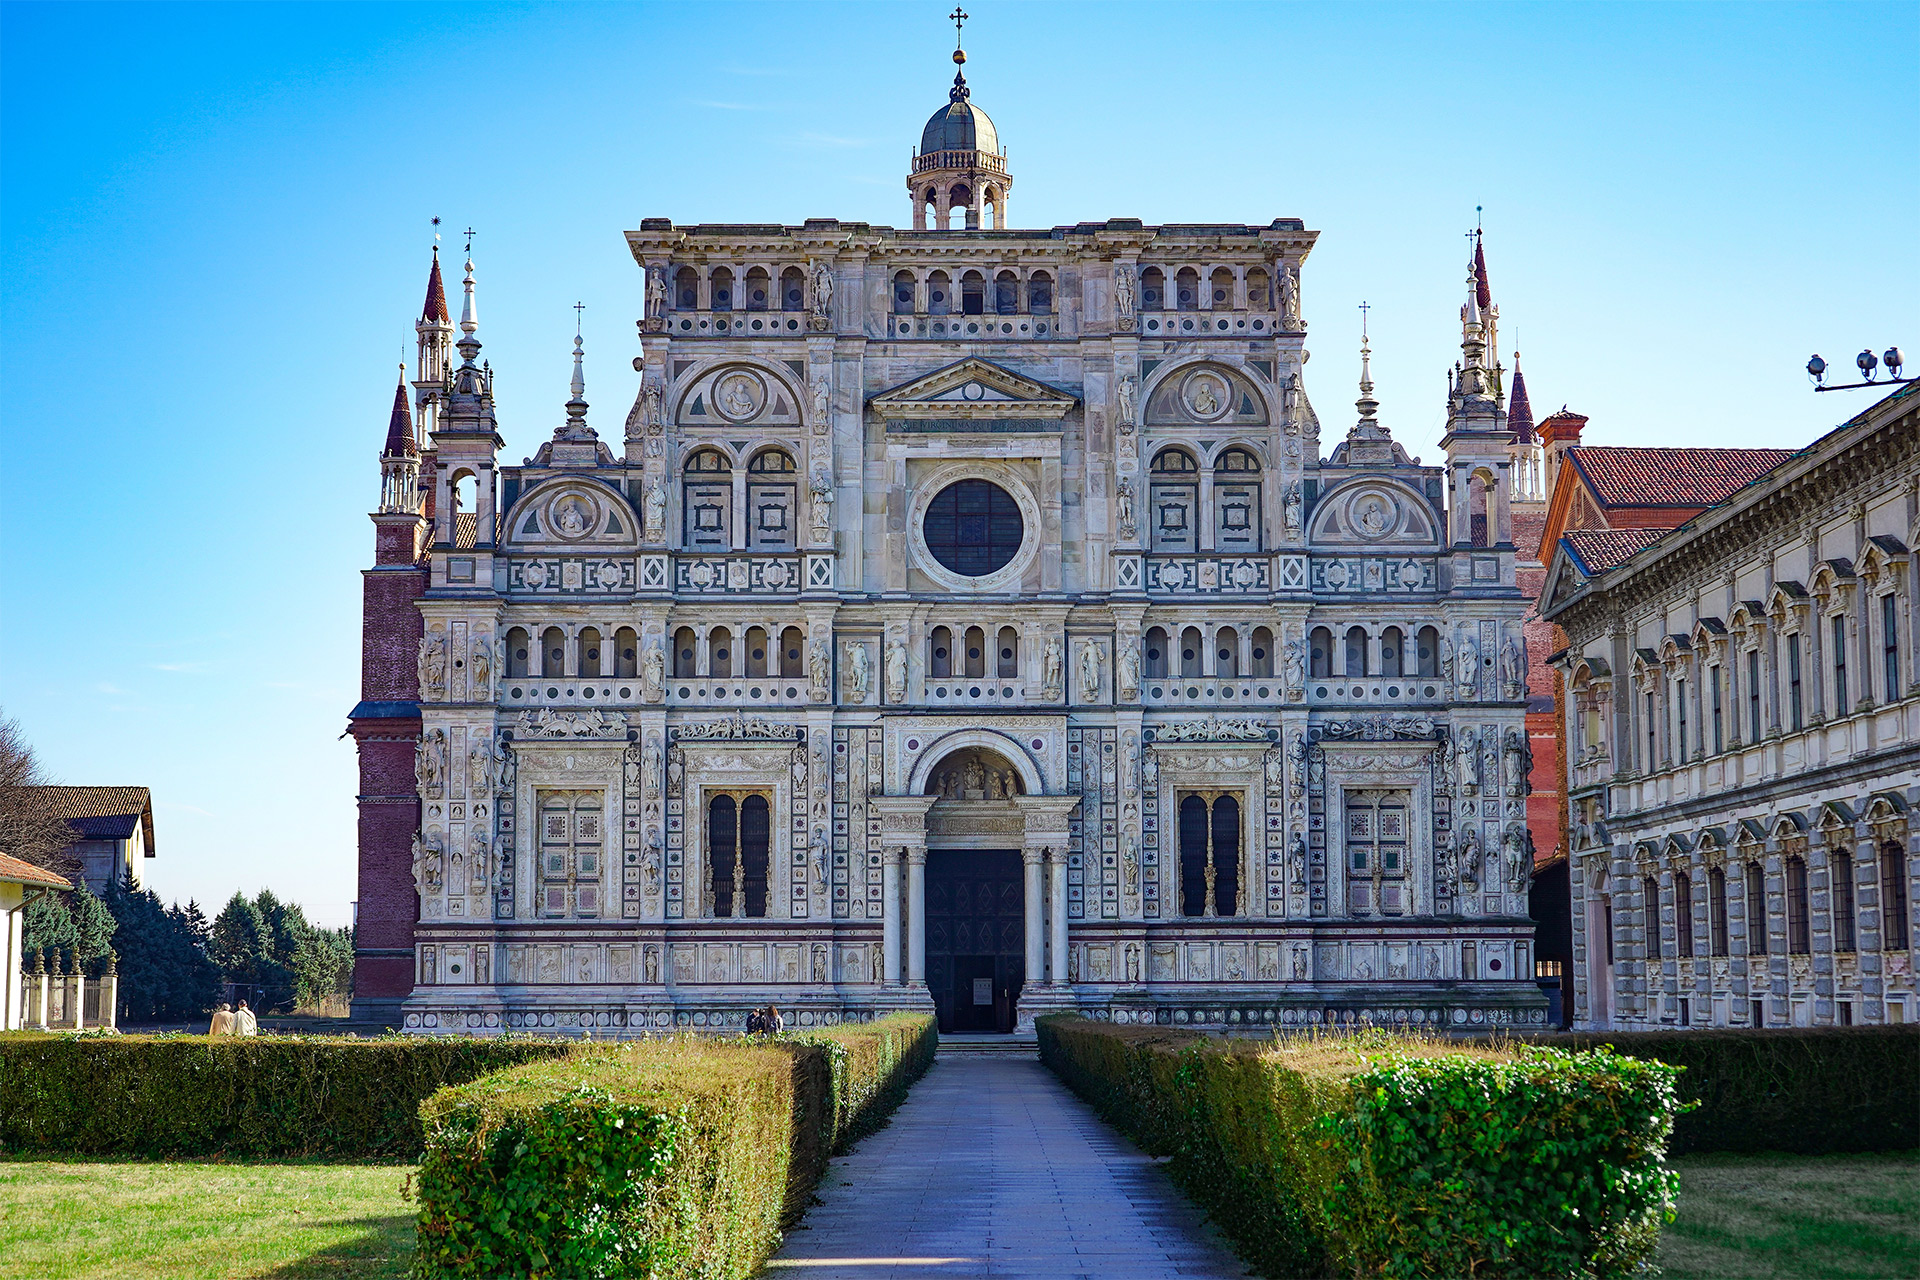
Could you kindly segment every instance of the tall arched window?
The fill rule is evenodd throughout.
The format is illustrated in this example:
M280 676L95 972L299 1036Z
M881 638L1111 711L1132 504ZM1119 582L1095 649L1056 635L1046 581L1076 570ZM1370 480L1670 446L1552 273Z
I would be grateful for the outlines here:
M577 660L577 672L582 677L593 677L605 674L605 670L602 666L602 644L600 634L596 628L586 627L580 631L576 642Z
M970 270L963 273L961 281L962 308L963 314L974 315L985 314L986 280L983 274L977 271Z
M767 902L771 824L769 802L765 795L756 793L745 797L740 806L740 838L739 845L742 874L738 877L744 910L738 913L753 919L767 915Z
M1247 290L1247 307L1252 310L1268 310L1272 307L1269 292L1269 278L1265 269L1259 267L1249 268L1246 274Z
M1215 545L1220 552L1239 553L1258 551L1261 545L1260 464L1250 451L1240 448L1229 448L1216 459L1214 474Z
M676 309L687 311L697 310L699 306L699 274L691 267L682 267L676 272L675 281Z
M796 678L804 675L804 646L803 635L799 628L790 626L782 630L780 637L780 659L779 668L781 676L787 678Z
M1724 869L1714 867L1709 869L1709 927L1711 954L1716 957L1729 956L1729 929L1726 879Z
M1232 271L1225 267L1219 267L1212 272L1209 284L1208 304L1210 309L1227 310L1233 308L1234 296L1234 280Z
M1018 677L1018 634L1016 629L1010 626L1000 628L997 641L997 674L1003 680Z
M1327 627L1316 627L1311 630L1309 638L1309 677L1315 679L1331 678L1333 643L1332 632Z
M1695 955L1692 907L1692 888L1690 874L1677 871L1674 875L1674 901L1677 953L1679 957L1691 959Z
M633 629L623 627L616 630L614 638L614 673L616 677L634 677L638 674L637 659L638 644L637 635Z
M1470 478L1468 484L1469 524L1469 543L1475 547L1483 548L1492 546L1492 530L1491 526L1492 506L1490 502L1491 489L1482 473L1476 472Z
M967 628L964 635L964 669L966 678L979 678L985 676L986 666L986 639L984 630L978 626Z
M927 302L929 315L949 315L953 309L952 285L948 276L944 271L936 270L929 274L927 287L928 291Z
M674 632L673 644L672 665L673 675L679 678L691 678L697 674L697 641L695 633L691 628L681 627Z
M1383 630L1381 638L1381 675L1403 678L1407 673L1403 665L1405 660L1403 635L1399 627L1389 626Z
M1237 633L1233 627L1223 627L1216 632L1214 642L1215 675L1222 679L1233 679L1238 677L1238 650L1239 642Z
M1198 309L1201 288L1198 272L1190 266L1180 268L1176 274L1175 293L1177 311L1189 311Z
M732 634L727 627L716 627L707 635L708 661L708 673L711 678L720 679L731 678L735 672Z
M1745 863L1743 874L1746 922L1746 955L1768 955L1768 917L1764 873L1761 863L1756 860Z
M1251 635L1251 674L1256 677L1271 677L1274 673L1273 643L1271 632L1267 627L1261 626L1254 629Z
M1144 674L1147 679L1162 679L1167 677L1169 668L1168 656L1169 642L1166 631L1157 625L1148 629L1144 638Z
M1180 674L1184 677L1200 677L1203 673L1204 645L1200 631L1192 626L1182 630L1180 641Z
M791 550L796 544L797 469L792 456L780 449L767 449L754 456L748 467L747 499L748 539L750 549L770 551Z
M753 626L747 629L743 638L745 675L749 677L766 677L769 673L769 646L765 628Z
M1184 792L1177 805L1180 866L1179 890L1182 915L1192 917L1237 916L1241 835L1241 808L1237 794L1211 791Z
M530 651L531 643L528 632L523 628L515 627L508 630L506 638L507 650L507 669L506 674L510 677L526 677L530 675Z
M1197 549L1197 504L1199 468L1193 456L1181 449L1167 448L1154 457L1150 478L1151 540L1153 550L1185 553Z
M738 857L740 829L738 803L732 795L723 793L710 798L707 811L708 914L715 917L730 918L736 914L736 875L743 879L743 868Z
M1882 945L1886 950L1905 950L1909 945L1909 906L1906 853L1896 841L1888 840L1880 846Z
M1643 896L1643 929L1648 960L1656 961L1662 959L1662 949L1660 911L1661 906L1658 883L1654 875L1643 876L1642 890Z
M994 285L994 309L998 314L1007 315L1018 314L1019 282L1017 277L1011 270L1003 270L996 275Z
M1350 677L1365 677L1368 673L1368 637L1364 628L1357 625L1349 628L1345 638L1343 675Z
M1437 629L1432 626L1424 626L1417 632L1417 674L1423 677L1437 677L1439 657L1440 641Z
M1788 954L1810 954L1810 908L1807 866L1803 856L1789 856L1785 862L1786 914Z
M566 643L564 634L559 627L550 627L544 631L542 638L542 675L551 678L565 676L565 651Z
M695 452L688 460L684 468L682 513L685 546L690 550L721 551L730 549L733 499L731 466L727 458L716 450L705 449Z
M1854 869L1851 853L1842 845L1836 843L1829 851L1830 899L1832 938L1832 949L1836 952L1853 952L1857 950L1856 931Z
M951 678L953 674L952 636L949 627L937 626L931 630L929 638L928 671L931 678L940 679Z

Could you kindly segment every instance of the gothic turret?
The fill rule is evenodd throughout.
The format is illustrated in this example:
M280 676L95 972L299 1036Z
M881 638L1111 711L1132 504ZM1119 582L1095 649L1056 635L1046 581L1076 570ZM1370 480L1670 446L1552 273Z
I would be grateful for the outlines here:
M453 329L448 310L436 243L434 249L422 312L416 322L417 348L415 401L420 417L419 427L422 438L430 438L437 425L440 403L452 357Z
M477 312L470 246L464 270L461 335L455 343L462 360L447 378L440 417L431 439L435 455L433 544L437 547L490 549L495 542L495 455L503 442L497 433L491 369L477 362L482 345L477 336ZM472 510L461 510L461 495L470 491Z
M963 210L963 229L978 230L986 226L985 208L992 206L991 223L994 231L1008 228L1007 204L1012 181L993 123L984 111L972 103L963 68L967 56L957 42L962 15L956 17L957 45L952 57L957 69L948 104L928 119L907 180L915 230L928 230L928 208L933 210L935 230L950 230L950 213Z
M1511 542L1509 429L1494 373L1489 364L1489 331L1490 293L1486 284L1484 257L1477 231L1465 278L1465 300L1461 310L1461 359L1451 374L1447 428L1441 442L1448 456L1451 541L1455 547L1502 547Z
M416 514L419 506L418 481L420 455L414 434L412 413L408 404L404 364L401 364L386 440L381 456L382 490L380 513Z

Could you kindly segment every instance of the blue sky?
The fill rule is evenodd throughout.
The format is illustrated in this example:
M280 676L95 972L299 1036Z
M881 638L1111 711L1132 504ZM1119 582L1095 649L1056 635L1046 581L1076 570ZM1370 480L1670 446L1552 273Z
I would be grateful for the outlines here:
M796 222L813 215L903 225L908 151L952 78L946 6L6 5L0 8L0 532L0 698L64 782L153 785L160 854L148 874L160 893L212 903L265 884L340 923L354 894L354 758L340 734L358 689L359 584L395 367L421 300L433 215L476 229L482 339L496 371L507 457L528 455L563 417L574 301L584 301L590 418L614 438L632 396L641 282L620 236L641 219ZM1914 212L1920 208L1920 5L1020 5L979 0L967 31L969 80L1008 148L1017 226L1130 216L1156 221L1305 221L1323 234L1305 272L1311 393L1331 437L1347 424L1357 371L1357 303L1369 301L1382 416L1415 453L1436 455L1446 370L1456 355L1466 231L1481 204L1504 346L1518 341L1537 413L1567 404L1591 417L1588 442L1798 446L1865 404L1858 393L1814 397L1800 368L1814 349L1847 367L1862 344L1920 346Z

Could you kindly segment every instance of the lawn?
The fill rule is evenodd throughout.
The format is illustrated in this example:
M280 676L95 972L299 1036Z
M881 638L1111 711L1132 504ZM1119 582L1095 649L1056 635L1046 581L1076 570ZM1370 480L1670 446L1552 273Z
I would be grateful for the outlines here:
M1701 1155L1675 1158L1672 1163L1681 1178L1677 1219L1664 1228L1657 1261L1666 1280L1791 1277L1795 1280L1874 1280L1920 1277L1920 1152L1877 1155L1806 1156L1788 1155Z
M404 1277L412 1251L414 1208L400 1193L411 1166L397 1165L70 1162L36 1161L0 1164L0 1279L55 1280L66 1277L345 1277L367 1280Z

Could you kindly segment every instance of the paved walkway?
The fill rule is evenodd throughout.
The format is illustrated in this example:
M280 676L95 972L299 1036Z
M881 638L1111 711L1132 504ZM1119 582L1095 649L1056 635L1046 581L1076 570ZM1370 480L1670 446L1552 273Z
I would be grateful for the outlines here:
M1157 1164L1103 1122L1034 1058L942 1054L886 1127L831 1164L813 1205L768 1269L784 1280L903 1280L924 1277L1031 1277L1041 1280L1156 1280L1163 1277L1237 1278L1249 1274Z

